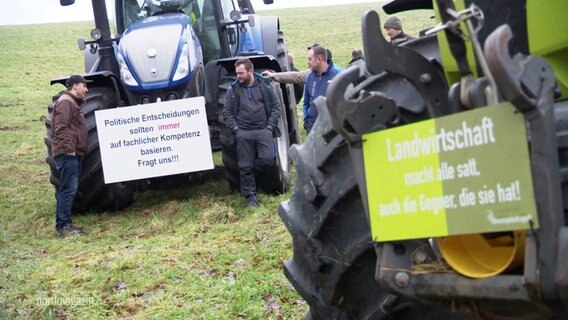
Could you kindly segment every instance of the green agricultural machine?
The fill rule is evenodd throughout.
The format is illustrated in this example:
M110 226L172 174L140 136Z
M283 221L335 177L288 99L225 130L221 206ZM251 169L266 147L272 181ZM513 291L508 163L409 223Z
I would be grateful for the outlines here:
M390 45L380 33L381 25L378 14L372 10L363 14L362 25L365 65L350 67L333 79L325 97L318 101L319 116L312 131L302 145L291 147L290 154L297 167L297 180L292 198L280 204L279 213L293 239L293 257L284 264L285 274L310 307L309 319L568 319L568 25L566 1L506 0L501 1L467 0L396 0L382 7L387 14L416 9L434 9L438 24L423 32L423 36L398 46Z
M119 210L131 204L136 190L149 184L174 185L201 173L164 176L156 178L105 184L95 115L95 111L169 101L201 96L205 96L206 126L209 131L211 152L222 151L226 179L232 189L239 190L240 184L233 133L225 127L222 112L226 90L236 78L234 64L240 57L249 57L258 71L266 70L289 71L286 46L277 16L256 16L250 0L92 0L95 28L91 32L92 41L78 40L79 48L84 51L85 69L83 76L91 81L83 109L89 128L89 148L84 160L78 193L74 203L74 212ZM293 85L274 84L283 110L278 129L284 134L274 140L275 166L257 175L257 186L265 192L283 193L289 187L290 161L288 155L289 145L300 142ZM48 106L46 143L48 156L47 161L51 169L50 181L57 188L59 179L51 154L51 126L53 103ZM51 84L64 84L67 78L52 79ZM75 0L60 0L61 5L72 5ZM271 4L272 0L264 0L264 4ZM204 156L196 152L195 157Z

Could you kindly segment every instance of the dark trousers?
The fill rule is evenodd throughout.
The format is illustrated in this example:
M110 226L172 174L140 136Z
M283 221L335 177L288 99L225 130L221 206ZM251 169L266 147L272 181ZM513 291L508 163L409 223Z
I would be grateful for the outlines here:
M81 171L81 159L77 156L73 156L65 154L55 156L56 167L59 172L59 184L56 196L56 228L60 229L72 222L72 206L78 188Z
M247 130L239 129L236 133L238 163L240 178L241 193L246 197L256 194L255 170L258 172L275 164L275 153L273 143L273 132L267 129L253 130Z

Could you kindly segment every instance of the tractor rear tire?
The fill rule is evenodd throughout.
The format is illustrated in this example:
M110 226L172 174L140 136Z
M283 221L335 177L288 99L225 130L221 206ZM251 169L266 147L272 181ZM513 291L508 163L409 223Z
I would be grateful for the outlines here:
M88 147L87 152L82 162L82 170L78 190L73 205L73 212L81 213L91 211L96 212L121 210L127 207L133 202L133 198L136 187L136 182L128 182L108 184L104 184L104 179L95 118L95 111L112 108L117 106L119 102L114 92L110 89L102 87L94 87L89 90L84 100L83 110L88 128ZM59 184L59 174L52 156L51 148L52 126L51 120L53 112L54 105L61 93L53 98L53 102L48 107L48 116L45 121L47 132L44 140L47 147L47 151L48 155L46 161L50 167L50 181L54 186L57 191Z
M284 202L280 205L279 214L291 234L293 242L293 257L284 264L284 271L286 276L311 308L307 319L384 319L380 307L396 297L384 292L374 278L376 259L375 249L371 240L369 227L353 171L347 143L333 128L324 99L317 100L318 116L315 125L303 144L294 146L290 150L290 155L297 168L297 178L292 199Z
M286 117L288 120L287 130L281 133L288 132L290 144L300 144L301 142L300 131L298 121L291 121L298 119L296 105L302 97L295 97L295 85L291 84L280 84L281 89L284 94L283 101L288 103L282 105L282 113L286 112ZM277 53L277 60L283 72L291 71L290 65L288 59L288 54L283 32L278 30Z
M313 128L304 143L290 148L290 155L297 168L297 176L292 199L282 203L279 208L279 214L291 235L293 243L293 257L284 263L284 273L300 295L304 298L310 307L310 312L305 319L375 319L379 320L450 319L472 319L461 315L453 315L445 310L412 303L384 291L375 279L375 272L377 261L375 247L371 239L370 228L352 166L348 145L339 133L333 127L325 99L321 98L315 101L318 109L318 117Z

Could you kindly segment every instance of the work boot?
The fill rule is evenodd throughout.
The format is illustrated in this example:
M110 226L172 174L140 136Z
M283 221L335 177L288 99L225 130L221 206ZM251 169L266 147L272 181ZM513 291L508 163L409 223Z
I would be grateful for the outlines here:
M251 209L256 209L258 205L258 203L255 195L250 195L246 198L247 200L248 208Z
M82 233L83 233L82 228L71 224L67 224L66 226L59 228L56 227L56 231L59 237L67 237L73 235L78 235Z
M72 224L70 224L71 228L78 230L81 233L83 233L84 229L83 231L84 228L81 226L74 224L70 223Z

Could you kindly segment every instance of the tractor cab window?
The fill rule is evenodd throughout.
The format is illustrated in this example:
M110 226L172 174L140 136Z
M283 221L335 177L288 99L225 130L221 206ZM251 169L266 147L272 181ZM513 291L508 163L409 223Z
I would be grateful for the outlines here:
M202 47L204 62L220 58L221 54L221 49L219 37L217 19L215 15L215 10L213 6L214 1L208 0L123 0L121 11L122 12L123 30L133 23L148 17L174 12L182 12L188 15L193 28L200 41Z
M196 20L192 13L198 9L193 9L198 0L124 0L122 3L122 17L124 24L124 30L133 23L144 18L161 14L175 12L183 12L192 18L192 23Z
M126 1L137 2L140 6L140 17L146 17L158 15L168 13L183 12L187 14L192 11L192 8L194 0L124 0Z
M141 9L143 5L144 1L145 0L125 0L123 3L123 15L124 15L123 19L125 27L126 28L127 27L134 22L142 18L143 14L141 13Z
M223 18L223 20L231 20L230 16L230 12L234 10L238 10L238 7L236 7L233 1L234 0L221 0L220 3L221 3Z
M221 46L219 37L218 24L213 1L207 0L195 0L199 13L194 27L200 41L202 48L204 63L213 60L219 59L221 56Z

